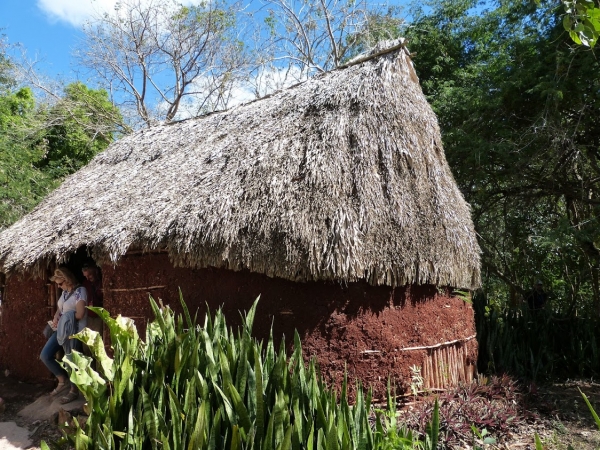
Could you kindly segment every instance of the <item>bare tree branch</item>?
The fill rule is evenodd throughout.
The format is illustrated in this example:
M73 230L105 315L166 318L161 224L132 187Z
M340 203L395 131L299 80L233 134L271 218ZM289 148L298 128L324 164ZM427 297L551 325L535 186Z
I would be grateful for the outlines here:
M139 123L149 126L159 121L171 121L176 119L181 110L182 101L207 106L223 106L223 95L216 101L208 99L217 91L205 87L215 83L223 87L219 81L224 77L237 79L246 76L247 57L230 57L235 53L243 54L244 49L237 45L233 37L236 11L234 7L218 1L207 2L201 6L183 6L175 0L122 0L114 13L97 16L84 27L85 37L77 55L83 64L96 73L113 94L117 103L123 106L134 105Z
M356 43L376 44L377 36L385 34L378 29L387 26L395 34L401 21L394 16L399 10L365 0L360 0L349 2L342 0L263 0L270 16L265 20L271 29L271 47L273 61L287 59L289 64L298 66L302 74L309 75L315 72L322 72L339 67L351 56L353 51L360 50Z

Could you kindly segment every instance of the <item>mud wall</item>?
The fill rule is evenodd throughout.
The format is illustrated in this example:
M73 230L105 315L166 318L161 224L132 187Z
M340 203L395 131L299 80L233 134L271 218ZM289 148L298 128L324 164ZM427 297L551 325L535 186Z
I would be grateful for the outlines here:
M12 375L24 381L36 381L50 378L51 374L39 359L39 355L46 341L42 333L47 321L51 319L53 312L48 305L48 287L45 280L39 278L11 276L7 279L2 304L2 315L0 325L0 366L2 370L9 369Z
M331 381L340 384L346 367L350 380L361 379L365 385L374 387L375 397L384 397L388 376L396 379L401 388L407 389L410 384L410 365L422 366L428 353L427 349L408 351L402 349L423 346L432 346L440 343L472 337L475 333L473 310L469 304L434 286L412 286L393 289L388 287L374 287L364 283L353 283L344 287L336 283L296 283L244 271L240 272L218 269L193 269L174 268L165 254L126 255L116 267L103 267L104 305L113 314L119 313L136 319L140 331L144 329L147 318L152 316L148 295L161 299L179 312L179 288L192 314L198 311L198 316L202 321L208 304L213 311L221 305L230 325L239 324L240 311L248 310L257 297L261 295L254 327L255 336L267 339L272 323L275 337L284 336L289 347L292 343L294 330L297 329L302 339L304 355L318 358L323 374ZM477 357L477 346L475 338L466 342L467 365L474 371Z
M148 299L149 294L180 312L179 288L192 314L197 311L199 319L203 320L207 305L213 310L222 306L230 325L240 324L240 311L248 310L257 297L261 295L254 327L255 336L266 339L273 324L275 338L285 337L288 346L292 344L294 330L297 329L302 339L305 357L317 357L322 372L330 382L340 384L346 367L351 383L357 378L374 388L375 399L384 397L388 376L394 377L400 388L407 389L410 384L410 365L422 366L430 350L422 349L405 351L406 348L429 346L473 336L475 332L472 307L466 303L433 286L414 286L398 288L374 287L364 283L353 283L347 286L325 282L297 283L244 271L236 272L219 269L186 269L173 267L166 254L127 254L116 266L103 266L104 307L114 316L118 314L134 318L142 337L152 313ZM10 278L6 295L9 307L3 322L0 362L21 378L30 380L50 376L37 357L44 343L41 331L48 318L45 286L39 281L20 282ZM475 367L477 347L475 338L466 343L467 365ZM17 343L22 341L22 333L27 334L27 351L17 350ZM4 335L19 336L9 339L11 345L5 346Z

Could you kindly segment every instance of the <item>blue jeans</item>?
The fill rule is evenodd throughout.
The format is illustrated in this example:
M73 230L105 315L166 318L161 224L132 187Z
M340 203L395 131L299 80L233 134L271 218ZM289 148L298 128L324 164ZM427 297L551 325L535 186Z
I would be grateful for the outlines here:
M41 352L40 357L42 361L51 372L57 377L63 377L68 380L68 375L64 368L61 367L55 358L55 354L62 349L62 346L58 344L57 337L57 333L56 330L48 340Z

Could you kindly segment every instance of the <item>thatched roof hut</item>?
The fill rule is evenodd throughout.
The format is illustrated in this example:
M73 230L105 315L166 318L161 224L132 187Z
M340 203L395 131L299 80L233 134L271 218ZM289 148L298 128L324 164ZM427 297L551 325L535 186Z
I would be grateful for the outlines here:
M44 268L51 261L62 261L84 245L100 260L116 262L131 249L166 249L175 266L240 269L295 281L332 280L343 283L365 280L372 285L426 284L470 288L479 286L479 250L468 206L458 189L445 158L437 120L421 91L405 47L401 44L386 53L361 60L256 101L218 113L146 129L124 137L67 180L31 212L0 235L0 269L8 273Z
M340 384L347 369L350 380L360 379L378 395L384 395L388 376L407 388L411 379L410 366L420 365L426 388L440 388L473 378L477 356L472 306L453 295L453 288L474 288L480 283L479 251L469 209L460 193L445 160L437 120L422 93L406 50L400 42L395 48L356 60L345 68L322 75L265 98L222 112L143 130L119 140L66 181L32 212L0 234L0 271L26 275L7 277L0 328L0 366L25 379L41 379L47 372L37 359L42 344L40 331L55 309L58 292L48 276L53 264L65 262L77 272L89 251L102 266L104 305L110 313L133 317L142 329L150 315L148 293L176 307L179 288L191 311L222 307L230 322L260 294L261 299L254 331L258 337L287 336L299 331L306 354L316 357L329 381Z

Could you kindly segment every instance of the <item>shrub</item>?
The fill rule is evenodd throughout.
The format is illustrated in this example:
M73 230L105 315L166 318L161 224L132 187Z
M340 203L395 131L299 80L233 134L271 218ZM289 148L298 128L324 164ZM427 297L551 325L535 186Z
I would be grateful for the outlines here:
M479 294L473 301L479 348L478 368L481 373L509 373L514 376L537 381L548 379L580 377L596 377L600 372L600 319L596 317L581 317L571 314L551 310L549 306L541 311L531 311L525 306L515 308L501 307L490 304L485 296Z
M528 423L536 420L536 416L523 407L523 395L517 383L507 375L499 377L494 376L489 379L483 377L470 384L460 385L441 393L437 397L425 399L412 410L403 413L403 418L408 426L421 433L425 433L433 410L439 405L439 420L440 434L446 446L455 447L461 447L473 440L473 431L485 430L485 434L490 434L501 439Z
M120 316L113 320L103 308L91 308L102 317L109 330L114 356L110 359L99 334L87 329L76 336L91 348L98 370L92 369L92 359L77 353L67 363L71 369L71 379L86 397L89 416L83 428L74 420L75 431L66 438L77 449L139 449L143 448L186 449L336 450L355 449L414 448L411 432L396 428L394 405L389 395L388 412L377 414L371 427L371 396L363 394L359 385L355 406L348 405L345 381L338 401L335 390L326 387L314 361L305 366L299 336L294 337L294 352L288 360L283 343L277 353L271 337L264 348L251 334L257 302L243 318L243 325L235 331L226 326L225 318L220 310L212 317L207 313L203 326L196 326L182 300L184 316L176 316L169 307L160 307L150 298L155 320L148 325L145 340L140 339L132 320Z

